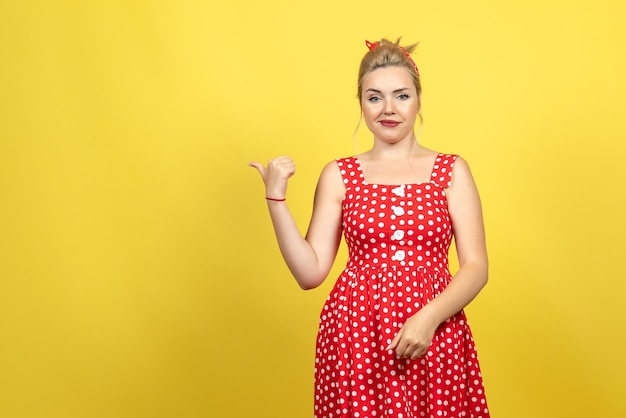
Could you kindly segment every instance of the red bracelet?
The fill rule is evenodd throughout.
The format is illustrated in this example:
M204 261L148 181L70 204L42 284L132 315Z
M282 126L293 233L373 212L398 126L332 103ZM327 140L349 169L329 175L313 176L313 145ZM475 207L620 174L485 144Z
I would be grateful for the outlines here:
M273 201L282 202L280 201L284 201L287 199L285 198L280 199L276 198L266 197L266 200Z

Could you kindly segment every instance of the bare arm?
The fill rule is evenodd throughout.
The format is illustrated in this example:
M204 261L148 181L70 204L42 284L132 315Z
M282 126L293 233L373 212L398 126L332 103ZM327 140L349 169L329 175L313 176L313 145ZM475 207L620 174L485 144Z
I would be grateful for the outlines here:
M487 282L488 276L488 265L482 209L478 192L467 163L458 156L454 170L453 184L447 190L449 211L451 217L459 263L459 269L446 289L429 304L428 308L435 321L439 324L460 311L474 299Z
M337 253L341 235L341 202L345 191L336 162L331 162L324 167L317 185L312 216L306 237L302 236L285 201L276 201L268 200L268 207L281 253L292 274L300 286L304 289L310 289L319 286L329 273ZM282 198L286 195L287 181L295 172L295 166L289 157L279 157L270 161L266 167L258 163L250 163L260 172L266 187L267 197Z
M459 312L473 300L487 282L488 272L488 264L482 210L479 195L467 163L459 157L456 162L453 173L453 183L446 191L448 198L448 205L453 227L460 268L445 290L405 323L388 348L395 349L397 354L402 357L413 358L421 357L427 350L436 329L442 322Z

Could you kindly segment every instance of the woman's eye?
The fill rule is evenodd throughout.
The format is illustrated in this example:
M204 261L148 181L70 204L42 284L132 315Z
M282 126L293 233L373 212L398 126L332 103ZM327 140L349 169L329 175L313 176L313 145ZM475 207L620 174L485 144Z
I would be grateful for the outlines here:
M376 96L371 96L373 97L368 98L368 101L374 103L378 102L380 99L380 98Z
M397 97L401 100L407 100L409 97L409 95L407 94L401 94Z

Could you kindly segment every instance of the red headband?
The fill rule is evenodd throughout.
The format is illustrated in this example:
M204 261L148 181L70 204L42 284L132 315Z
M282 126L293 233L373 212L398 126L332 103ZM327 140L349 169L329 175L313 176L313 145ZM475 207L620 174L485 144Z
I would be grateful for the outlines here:
M407 59L409 62L414 68L418 77L420 76L418 68L408 52L402 47L398 45L396 45L404 54ZM367 46L370 51L380 45L379 43L373 43L367 40L365 42Z

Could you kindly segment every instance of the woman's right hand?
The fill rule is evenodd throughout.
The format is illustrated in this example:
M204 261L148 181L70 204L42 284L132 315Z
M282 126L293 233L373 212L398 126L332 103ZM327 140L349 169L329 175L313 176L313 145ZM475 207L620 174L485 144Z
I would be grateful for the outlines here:
M295 164L291 158L286 156L282 156L273 159L268 162L267 167L258 162L252 162L247 165L256 168L261 176L266 188L266 196L276 199L282 199L286 197L288 179L295 174Z

